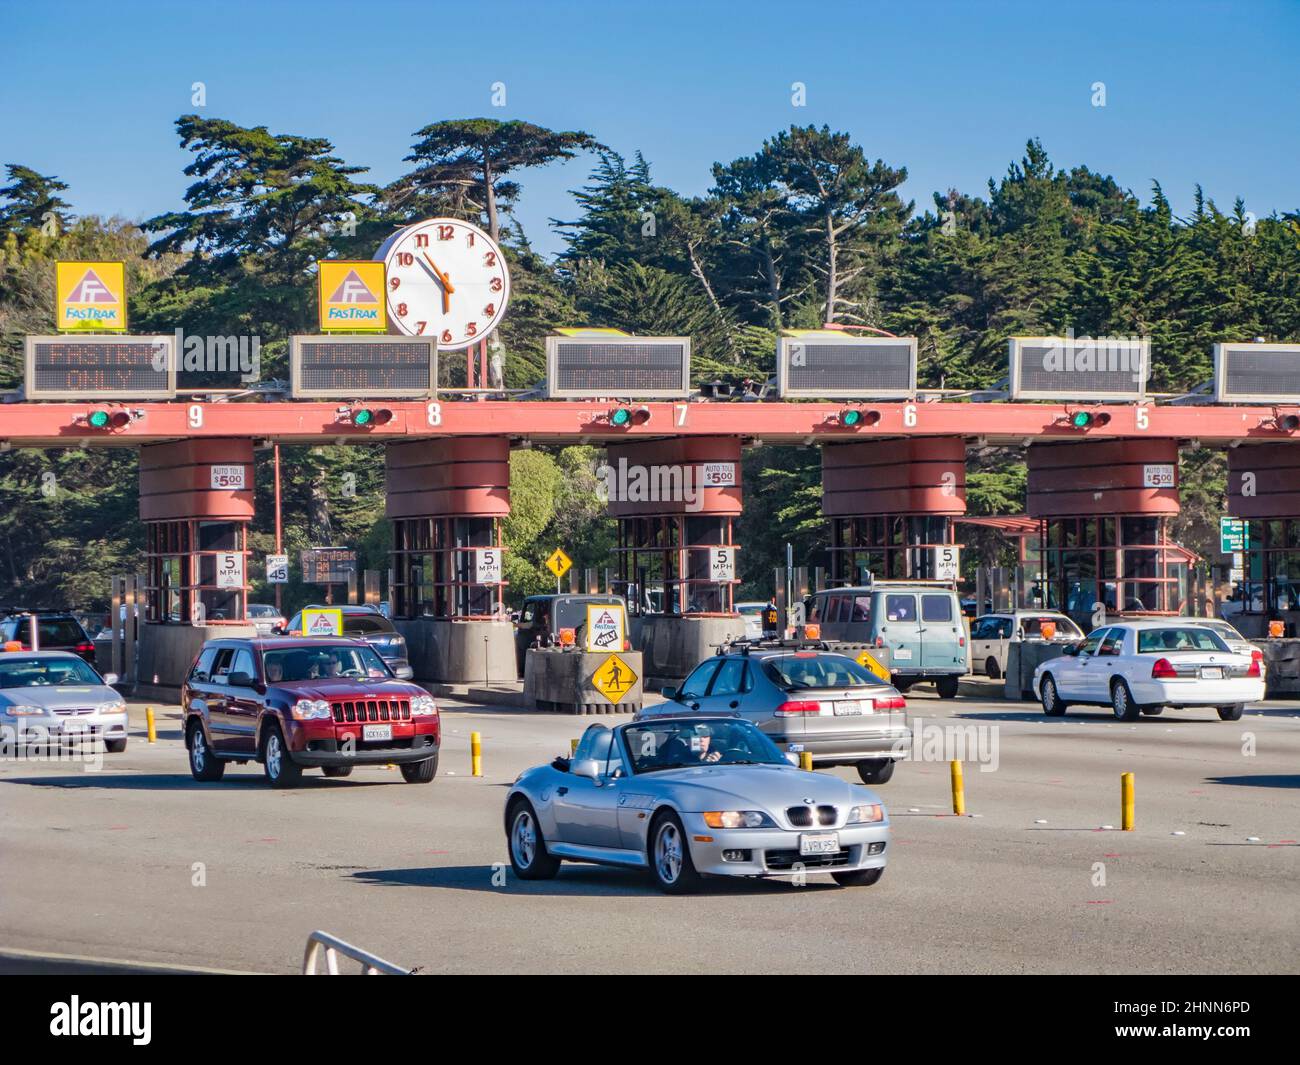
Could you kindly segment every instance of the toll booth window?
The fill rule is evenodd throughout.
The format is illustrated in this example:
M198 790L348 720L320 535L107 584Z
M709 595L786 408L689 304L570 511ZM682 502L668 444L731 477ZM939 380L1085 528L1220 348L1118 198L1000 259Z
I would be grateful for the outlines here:
M953 618L953 601L950 595L922 595L922 620L934 622L951 622Z
M198 528L198 549L206 551L225 550L239 550L242 546L239 542L239 524L232 522L201 522Z

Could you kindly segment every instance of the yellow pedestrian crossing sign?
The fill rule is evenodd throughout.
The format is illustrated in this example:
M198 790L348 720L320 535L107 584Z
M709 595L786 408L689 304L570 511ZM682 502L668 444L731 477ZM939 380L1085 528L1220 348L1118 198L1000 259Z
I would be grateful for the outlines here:
M637 675L625 661L618 654L611 654L596 671L592 678L592 685L612 704L618 704L633 687L638 679Z
M546 565L558 580L564 576L572 566L572 561L562 549L556 548L546 561Z
M863 650L857 657L856 662L886 683L891 683L891 673L869 650Z

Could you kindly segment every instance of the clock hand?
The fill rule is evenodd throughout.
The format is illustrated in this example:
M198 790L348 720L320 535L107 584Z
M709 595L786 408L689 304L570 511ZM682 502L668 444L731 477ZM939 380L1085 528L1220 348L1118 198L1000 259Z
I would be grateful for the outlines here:
M454 293L455 289L451 284L449 277L440 270L429 256L427 252L421 253L436 275L446 294Z

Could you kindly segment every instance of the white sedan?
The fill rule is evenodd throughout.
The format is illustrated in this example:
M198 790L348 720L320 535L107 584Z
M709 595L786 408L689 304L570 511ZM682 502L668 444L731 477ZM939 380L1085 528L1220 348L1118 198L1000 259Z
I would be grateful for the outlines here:
M1035 669L1034 686L1046 714L1059 717L1072 704L1110 705L1119 720L1134 721L1142 714L1159 714L1164 707L1213 706L1223 720L1239 720L1246 704L1264 699L1262 652L1235 653L1216 632L1189 619L1168 618L1117 623L1094 630L1083 643L1068 647L1062 656L1046 660Z

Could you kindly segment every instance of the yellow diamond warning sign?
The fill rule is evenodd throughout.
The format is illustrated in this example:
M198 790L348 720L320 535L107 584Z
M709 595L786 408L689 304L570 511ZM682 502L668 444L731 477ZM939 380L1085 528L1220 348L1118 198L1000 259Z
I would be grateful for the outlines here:
M323 260L318 262L319 319L321 332L387 332L385 262L370 260Z
M592 685L598 691L612 704L619 704L637 681L637 675L625 661L618 654L611 654L596 671L592 678Z
M123 262L99 262L61 261L56 263L56 328L60 331L122 332L127 328L124 268Z
M857 663L875 675L886 683L891 683L891 674L888 668L881 663L869 650L863 650L856 658Z
M554 552L549 556L546 562L547 567L555 575L557 579L562 578L572 566L572 561L562 549L556 548Z

